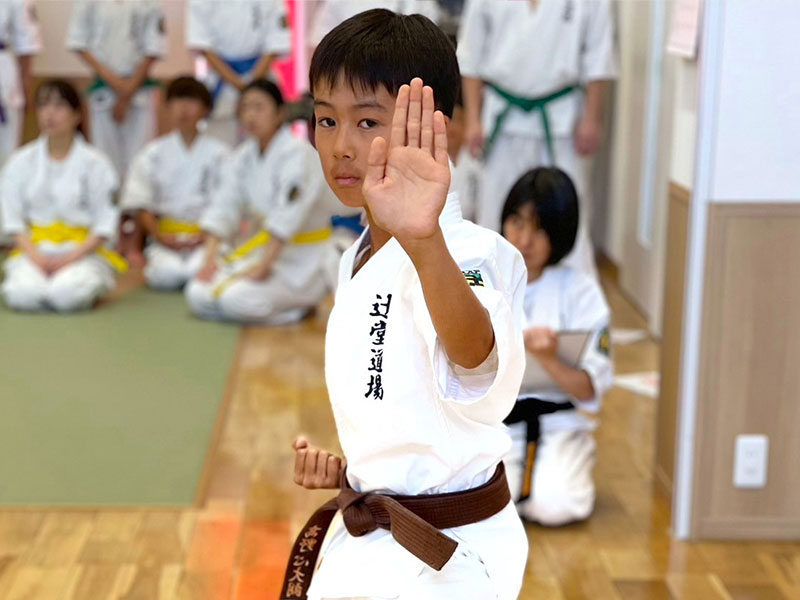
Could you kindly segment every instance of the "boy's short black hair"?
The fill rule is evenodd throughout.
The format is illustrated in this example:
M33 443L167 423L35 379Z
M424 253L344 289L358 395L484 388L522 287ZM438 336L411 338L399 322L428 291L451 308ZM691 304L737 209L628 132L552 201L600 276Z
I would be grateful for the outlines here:
M400 15L385 9L373 9L358 14L343 22L324 37L314 52L310 69L310 89L313 95L315 87L321 84L334 86L340 77L354 89L374 91L382 84L395 97L402 84L408 84L414 77L420 77L425 84L433 88L436 106L446 117L451 117L460 80L460 73L453 44L437 25L422 15Z
M277 107L280 108L284 103L284 98L277 84L265 78L261 78L253 80L242 89L241 96L251 90L258 90L270 96L274 101Z
M550 241L551 253L547 265L556 265L573 249L576 240L579 217L579 205L577 192L571 179L563 170L551 167L539 167L524 174L513 186L503 207L501 224L513 215L518 214L524 205L530 205L540 228L545 231Z
M180 76L170 82L166 90L166 101L168 102L174 99L181 98L185 98L197 100L201 103L210 111L213 107L213 98L207 87L202 83L193 77L189 76Z

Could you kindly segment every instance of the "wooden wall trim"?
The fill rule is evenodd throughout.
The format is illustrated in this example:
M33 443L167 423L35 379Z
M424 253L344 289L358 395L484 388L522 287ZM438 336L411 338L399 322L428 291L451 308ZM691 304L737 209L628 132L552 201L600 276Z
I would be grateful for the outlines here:
M668 185L669 186L668 197L670 201L674 200L678 201L687 206L691 203L691 191L687 188L671 180Z
M800 479L791 475L800 458L800 443L792 430L800 420L800 408L796 391L800 386L800 373L790 365L800 364L800 341L796 341L800 325L800 207L800 203L715 203L708 207L707 245L701 331L691 536L697 538L762 538L783 539L800 536ZM770 437L768 484L764 490L738 490L731 485L734 437L742 433L764 433Z

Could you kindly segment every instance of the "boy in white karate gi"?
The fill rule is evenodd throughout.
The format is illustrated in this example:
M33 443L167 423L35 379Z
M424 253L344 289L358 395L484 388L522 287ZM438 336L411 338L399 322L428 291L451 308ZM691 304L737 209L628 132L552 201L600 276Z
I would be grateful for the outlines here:
M126 265L121 257L106 248L105 244L114 238L118 224L118 212L113 203L113 196L118 184L117 176L109 159L86 142L77 130L81 120L80 96L70 84L57 80L41 84L36 96L36 113L41 136L13 153L0 174L0 206L4 233L13 237L16 248L4 265L5 275L1 290L4 301L12 310L27 311L54 310L65 312L91 308L97 299L113 287L115 270L125 271Z
M503 234L524 256L528 272L528 283L525 293L525 325L524 338L529 361L538 361L553 383L542 389L524 389L508 420L515 444L506 459L509 482L521 516L544 525L556 526L587 518L593 510L595 491L592 472L595 460L594 421L589 415L599 411L602 398L613 383L613 365L610 354L610 312L600 285L594 278L564 264L563 259L574 245L579 219L578 196L568 175L556 168L538 168L525 174L513 187L502 211ZM577 367L564 362L558 357L558 331L591 333Z
M475 156L482 155L485 165L484 182L476 223L499 231L502 206L514 182L525 172L537 166L550 165L564 169L574 182L584 203L589 193L583 157L593 154L599 147L602 135L603 107L607 81L615 78L617 72L610 3L606 0L467 0L459 35L458 56L464 83L467 142ZM596 277L596 270L589 234L589 211L583 210L576 246L566 262Z
M186 41L188 48L201 54L205 61L202 75L198 69L197 75L209 86L214 102L214 108L209 118L207 132L232 146L236 145L240 140L236 109L240 92L249 82L269 75L271 65L276 58L289 53L292 44L284 0L189 0L187 4Z
M243 91L240 109L241 122L249 136L225 163L220 189L199 223L207 238L203 267L185 289L186 297L191 311L203 318L278 325L298 321L317 305L329 290L328 268L335 255L331 240L330 221L335 202L326 186L314 149L306 140L293 136L289 127L284 121L284 106L281 92L273 82L261 78L249 84ZM228 247L242 241L240 224L247 222L246 240L232 250Z
M514 404L524 364L521 330L525 269L520 255L502 236L462 220L457 193L451 193L446 126L453 109L459 76L454 50L444 33L426 17L372 10L345 21L321 41L312 59L310 81L315 104L316 144L328 183L344 205L365 208L369 227L341 259L337 293L326 335L326 381L348 470L337 502L318 511L301 533L290 557L282 597L440 599L517 598L527 554L527 539L513 505L500 463L512 443L502 421ZM296 443L295 482L308 487L338 487L342 460L299 439ZM316 524L339 505L344 520L334 525L323 547L321 563L306 591L315 562L308 555L322 533ZM504 491L504 499L480 516L468 515L466 498L492 489ZM424 508L442 503L465 518L450 520Z
M202 267L204 256L202 230L199 223L219 185L221 167L230 149L219 140L198 131L198 124L212 109L211 95L202 83L190 77L179 77L170 83L166 91L166 105L172 128L171 132L149 143L134 160L125 183L121 198L121 209L132 212L137 211L139 219L150 240L145 252L147 263L144 273L148 285L156 289L169 290L180 289Z

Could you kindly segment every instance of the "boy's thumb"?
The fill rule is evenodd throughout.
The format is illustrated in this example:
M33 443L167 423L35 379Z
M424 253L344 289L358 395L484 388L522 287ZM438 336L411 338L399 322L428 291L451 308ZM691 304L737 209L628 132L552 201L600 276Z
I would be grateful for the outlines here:
M304 437L300 436L293 441L293 446L294 450L299 450L308 447L308 443L306 439Z

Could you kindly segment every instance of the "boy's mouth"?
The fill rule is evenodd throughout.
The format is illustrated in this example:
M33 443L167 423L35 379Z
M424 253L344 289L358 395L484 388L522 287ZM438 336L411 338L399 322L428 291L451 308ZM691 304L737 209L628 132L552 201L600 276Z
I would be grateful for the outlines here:
M360 184L361 178L353 174L347 173L338 173L334 175L334 179L339 187L352 187Z

